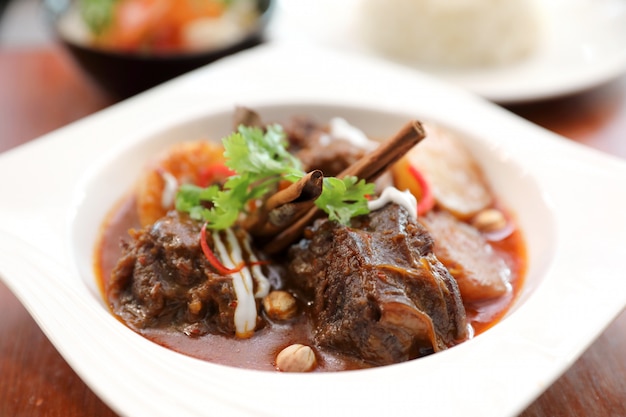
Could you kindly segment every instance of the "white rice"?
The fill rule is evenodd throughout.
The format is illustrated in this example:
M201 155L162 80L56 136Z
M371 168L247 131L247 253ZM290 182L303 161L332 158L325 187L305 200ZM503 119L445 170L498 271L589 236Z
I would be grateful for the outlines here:
M536 48L540 37L540 20L534 0L364 0L361 12L361 33L367 43L380 52L390 57L414 64L423 64L435 67L462 67L497 66L515 62L527 56Z

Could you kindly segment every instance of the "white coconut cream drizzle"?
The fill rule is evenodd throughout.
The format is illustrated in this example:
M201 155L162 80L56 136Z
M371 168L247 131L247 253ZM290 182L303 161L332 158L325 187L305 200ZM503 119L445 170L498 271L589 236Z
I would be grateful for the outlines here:
M343 118L336 117L330 120L329 125L329 135L323 135L320 139L320 143L325 146L329 144L333 138L341 139L349 142L354 146L369 151L376 149L379 145L378 142L370 140L365 134L365 133L356 127L350 124Z
M253 277L257 286L257 290L254 295L257 298L262 298L266 296L269 292L270 286L269 280L262 271L262 269L258 259L253 252L250 243L250 239L248 234L243 241L244 248L248 255L249 260L252 266L250 268Z
M386 187L378 199L374 200L368 202L368 207L371 212L379 209L390 203L395 203L405 208L413 220L417 220L417 201L413 194L409 190L401 191L394 187Z
M161 195L161 204L163 209L168 209L173 206L178 188L178 180L170 172L163 170L159 170L159 173L164 181L164 187L163 191Z
M247 234L243 240L243 251L239 240L231 228L225 230L227 245L222 241L219 232L213 232L212 237L216 250L223 265L227 268L232 269L244 262L244 251L251 266L246 266L236 273L230 274L237 301L234 317L236 331L236 335L243 338L251 336L254 331L257 319L256 298L262 298L269 293L270 285L269 280L264 274L261 267L257 262L259 261L253 252L250 243L250 239ZM254 293L255 283L257 289Z

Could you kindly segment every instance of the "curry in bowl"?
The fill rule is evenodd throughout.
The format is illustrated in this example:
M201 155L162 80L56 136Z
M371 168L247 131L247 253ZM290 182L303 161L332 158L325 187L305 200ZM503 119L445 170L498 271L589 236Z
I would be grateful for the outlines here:
M104 223L96 252L96 269L107 305L123 323L148 339L182 353L221 364L254 369L288 371L334 371L366 368L404 362L445 350L474 337L500 320L521 291L527 264L525 243L515 217L494 192L478 161L455 133L430 123L409 122L389 139L378 141L340 117L322 120L307 116L294 116L283 124L269 123L252 110L241 108L235 112L232 133L219 142L205 140L176 143L146 164L130 194L114 207Z
M76 0L59 19L58 28L64 38L78 45L125 54L152 55L164 55L187 54L222 49L239 43L257 29L262 13L268 6L255 0Z
M81 67L109 94L118 98L126 98L217 60L260 44L264 39L264 34L271 15L271 0L44 0L52 31Z

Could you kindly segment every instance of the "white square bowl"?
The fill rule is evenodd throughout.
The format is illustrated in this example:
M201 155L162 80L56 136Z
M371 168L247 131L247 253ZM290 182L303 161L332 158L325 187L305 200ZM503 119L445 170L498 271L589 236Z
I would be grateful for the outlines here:
M4 196L0 205L0 274L75 371L114 411L127 416L269 415L274 416L363 415L514 416L550 385L581 353L626 305L626 283L620 269L625 250L626 222L621 206L626 200L626 163L567 141L478 98L416 72L366 57L318 49L268 45L216 63L75 123L0 156L0 195ZM524 289L507 317L487 332L450 350L407 363L366 370L334 373L288 374L235 369L190 358L157 345L132 332L110 314L97 289L93 269L94 243L105 215L129 189L145 160L171 142L209 136L218 139L230 130L231 112L237 104L258 109L265 119L281 121L295 114L311 113L322 120L340 115L373 136L387 137L411 117L439 123L461 133L499 195L516 214L528 245L529 266Z

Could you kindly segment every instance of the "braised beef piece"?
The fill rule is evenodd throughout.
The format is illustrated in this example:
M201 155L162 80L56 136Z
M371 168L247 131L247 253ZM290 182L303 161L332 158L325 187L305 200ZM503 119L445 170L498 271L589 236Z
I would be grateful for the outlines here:
M406 210L395 204L391 204L378 211L354 219L350 228L325 219L319 220L305 233L305 238L289 250L289 270L292 280L312 303L311 315L314 326L314 338L317 345L360 357L376 366L401 362L445 349L466 338L467 329L465 312L456 282L433 254L433 240L424 228L410 218Z
M337 138L331 138L324 126L307 117L294 117L285 128L290 145L290 151L296 155L301 161L306 172L315 169L321 170L325 176L337 176L340 172L357 161L365 154L364 150L355 146L348 141Z
M205 334L209 332L230 335L236 334L233 319L236 300L231 278L214 273L202 252L199 239L201 225L184 214L171 212L152 226L132 233L132 240L123 244L123 255L112 273L108 289L108 297L116 314L132 327L139 329L151 327L173 327L192 336Z
M304 148L310 147L310 142L317 142L320 135L326 134L328 133L324 126L314 119L306 116L293 116L287 123L283 125L289 144L289 148L292 153L296 153Z

